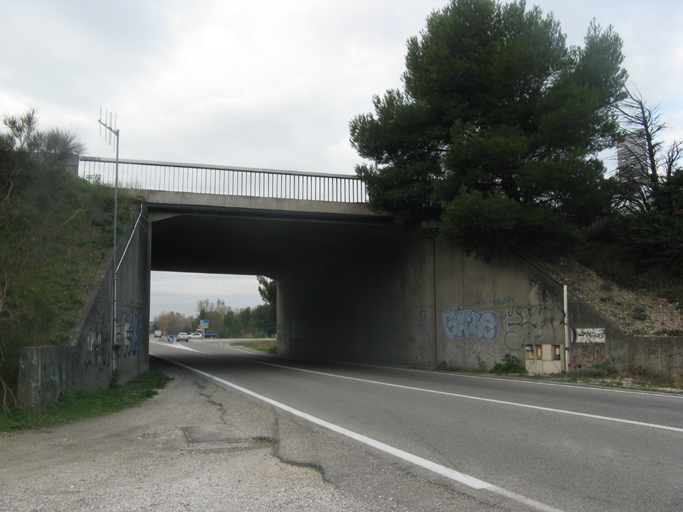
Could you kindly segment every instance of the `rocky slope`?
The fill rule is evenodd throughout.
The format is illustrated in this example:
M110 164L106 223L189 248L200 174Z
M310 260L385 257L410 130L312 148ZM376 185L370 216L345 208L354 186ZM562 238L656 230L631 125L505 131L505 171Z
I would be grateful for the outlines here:
M645 290L628 290L600 277L594 272L571 259L560 258L556 263L534 263L540 268L557 280L568 287L620 327L626 334L643 336L676 335L683 335L683 309L677 303L672 303Z

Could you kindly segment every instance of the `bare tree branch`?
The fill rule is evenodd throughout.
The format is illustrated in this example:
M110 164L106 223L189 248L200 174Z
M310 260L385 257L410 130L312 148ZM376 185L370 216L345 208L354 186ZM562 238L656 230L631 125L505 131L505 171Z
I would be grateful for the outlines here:
M683 148L680 143L674 141L664 153L661 132L666 126L660 119L659 106L649 107L636 87L634 90L627 91L628 96L619 108L622 124L626 128L618 149L618 170L615 176L624 186L618 199L619 209L630 212L647 211L651 208L652 191L657 188L663 179L669 179L675 170L678 162L683 156Z

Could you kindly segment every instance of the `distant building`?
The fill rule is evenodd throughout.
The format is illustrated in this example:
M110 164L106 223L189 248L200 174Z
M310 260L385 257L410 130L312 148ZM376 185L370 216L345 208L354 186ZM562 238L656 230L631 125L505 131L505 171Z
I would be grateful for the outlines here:
M617 151L618 173L623 180L639 180L647 177L649 173L648 170L647 153L646 149L647 145L643 129L626 135L625 139L619 143Z

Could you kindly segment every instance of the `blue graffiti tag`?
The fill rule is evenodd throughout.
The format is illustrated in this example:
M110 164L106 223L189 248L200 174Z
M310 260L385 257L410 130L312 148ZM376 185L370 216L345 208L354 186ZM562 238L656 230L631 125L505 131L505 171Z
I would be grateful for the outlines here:
M131 338L128 345L123 346L123 356L124 360L128 358L137 356L139 352L139 342L140 344L139 336L142 330L142 318L141 314L134 310L125 310L122 315L122 323L128 323L131 328Z
M53 364L52 360L58 359L54 356L51 356L43 358L41 368L42 366L42 378L44 382L52 381L57 383L62 382L66 382L68 379L68 368L66 364Z
M495 312L479 312L474 309L457 306L453 306L452 308L443 310L442 314L444 329L446 334L449 339L454 340L461 338L467 340L477 337L479 339L492 340L497 337L500 330L500 324L498 316Z

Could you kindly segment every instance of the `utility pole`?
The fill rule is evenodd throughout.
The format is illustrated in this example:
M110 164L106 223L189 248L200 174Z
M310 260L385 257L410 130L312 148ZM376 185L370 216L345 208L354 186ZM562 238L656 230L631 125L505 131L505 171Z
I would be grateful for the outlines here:
M105 111L104 122L102 119L102 109L100 106L100 118L98 121L100 125L100 135L102 135L102 127L106 128L104 134L106 140L111 146L113 137L115 137L116 162L115 167L115 191L114 214L113 256L113 289L112 312L113 319L112 332L112 348L116 344L117 326L117 279L118 267L116 263L117 257L117 236L118 214L118 179L119 157L119 140L120 130L116 128L116 116ZM116 359L112 359L114 366Z

